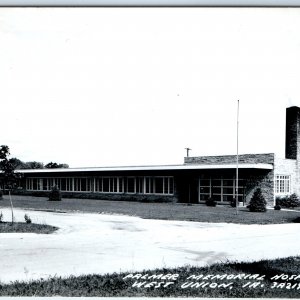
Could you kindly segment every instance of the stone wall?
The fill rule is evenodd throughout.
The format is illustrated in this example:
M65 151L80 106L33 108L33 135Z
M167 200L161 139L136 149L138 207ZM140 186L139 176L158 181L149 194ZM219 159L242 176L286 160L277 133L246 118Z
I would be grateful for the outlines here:
M231 164L236 163L236 155L225 155L221 156L207 156L189 157L185 157L184 159L184 163L187 164ZM274 164L274 153L267 153L265 154L245 154L239 155L239 163L259 163Z
M253 194L257 188L260 188L264 197L267 202L267 206L272 208L275 204L274 193L274 170L267 170L263 173L259 173L254 171L253 174L249 175L250 176L246 178L246 202L248 205L250 201L253 195Z

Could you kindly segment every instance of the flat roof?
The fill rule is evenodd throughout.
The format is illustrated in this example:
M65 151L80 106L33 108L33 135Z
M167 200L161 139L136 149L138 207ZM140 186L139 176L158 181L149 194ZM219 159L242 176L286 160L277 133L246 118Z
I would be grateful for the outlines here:
M80 172L95 172L118 171L151 171L174 170L199 170L222 169L236 169L236 164L187 164L183 165L168 165L146 166L127 166L105 167L98 167L76 168L62 168L40 169L26 169L16 170L17 173L31 174L32 173L57 173ZM273 164L267 164L259 163L255 164L239 164L239 169L256 169L273 170Z

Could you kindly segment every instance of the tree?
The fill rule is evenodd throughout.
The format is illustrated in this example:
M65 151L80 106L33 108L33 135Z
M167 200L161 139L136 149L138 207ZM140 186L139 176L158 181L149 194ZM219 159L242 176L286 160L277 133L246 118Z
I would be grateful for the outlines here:
M251 212L266 212L266 205L267 203L262 193L260 188L257 188L254 193L250 201L249 206L248 206Z
M26 163L17 158L13 157L15 158L10 158L9 161L13 166L15 170L24 169L25 169L27 165L26 164Z
M10 154L9 147L6 145L1 145L0 148L0 160L4 160L7 159L7 158Z
M10 184L12 180L14 177L14 165L8 158L9 154L10 156L10 151L8 146L4 145L1 145L0 148L0 168L2 172L1 176L3 188L4 188L9 184Z
M69 165L68 164L64 164L63 162L63 164L59 164L55 162L50 162L44 166L46 167L44 168L69 168Z
M11 203L12 225L14 222L14 218L13 205L11 197L11 190L14 186L16 182L18 177L15 173L14 170L15 170L14 165L8 158L10 154L9 147L5 145L1 145L0 148L0 160L1 158L0 164L0 168L2 172L1 176L2 176L3 189L4 188L8 189L9 193L10 205Z
M55 162L50 162L44 166L46 167L44 168L58 168L58 164Z
M44 168L44 164L41 162L33 161L29 161L31 162L26 162L24 167L22 168L25 169L42 169Z

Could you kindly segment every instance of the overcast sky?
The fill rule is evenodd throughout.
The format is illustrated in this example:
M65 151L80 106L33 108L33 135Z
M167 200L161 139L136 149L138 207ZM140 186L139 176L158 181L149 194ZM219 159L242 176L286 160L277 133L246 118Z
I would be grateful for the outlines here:
M236 124L237 100L240 99L240 153L260 153L273 152L284 158L285 126L285 108L292 105L300 106L300 9L294 8L144 8L0 8L0 54L1 144L9 145L12 155L24 161L32 161L68 163L72 167L93 166L165 164L181 164L185 155L185 147L191 147L191 156L236 154Z

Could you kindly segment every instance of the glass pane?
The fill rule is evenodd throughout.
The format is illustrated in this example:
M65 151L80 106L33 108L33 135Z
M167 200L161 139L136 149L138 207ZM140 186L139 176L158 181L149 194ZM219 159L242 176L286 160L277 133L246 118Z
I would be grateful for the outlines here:
M221 187L212 187L212 194L221 194Z
M81 178L81 191L86 191L87 190L86 183L86 178Z
M200 186L208 186L209 188L210 184L210 180L204 179L200 179Z
M221 180L217 180L216 179L212 180L212 186L221 186Z
M139 193L143 193L143 179L142 177L138 177L137 179L136 177L136 192Z
M48 190L47 181L47 179L43 179L43 190Z
M122 192L120 193L124 192L123 185L124 187L123 182L123 178L119 178L119 192Z
M64 191L66 190L66 180L67 179L63 178L61 180L61 190Z
M234 189L232 186L231 188L227 187L228 188L223 188L223 194L233 194L234 193Z
M200 194L200 200L207 200L209 198L209 194Z
M213 200L217 201L221 201L221 195L213 195L212 198Z
M103 178L103 192L109 192L109 178Z
M163 178L155 178L155 193L157 193L162 194L163 192Z
M117 178L114 178L113 183L114 183L113 188L113 192L117 192L118 185L117 184Z
M152 193L153 191L153 183L152 178L146 178L146 193Z
M223 201L232 201L233 199L233 195L223 195Z
M200 193L208 193L209 195L210 191L210 188L208 187L200 187Z
M174 192L174 190L173 177L170 177L169 180L169 194L173 194Z
M134 193L135 191L134 182L134 178L128 178L127 181L127 192L130 193Z
M169 184L169 178L167 177L163 179L164 181L164 194L168 194L169 192L169 186L168 188Z
M37 190L37 179L33 179L33 190Z
M233 186L234 184L234 180L232 179L228 180L230 179L226 179L226 181L224 178L223 182L223 186L229 187L227 186Z

